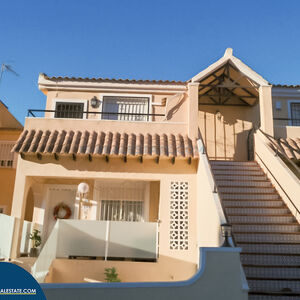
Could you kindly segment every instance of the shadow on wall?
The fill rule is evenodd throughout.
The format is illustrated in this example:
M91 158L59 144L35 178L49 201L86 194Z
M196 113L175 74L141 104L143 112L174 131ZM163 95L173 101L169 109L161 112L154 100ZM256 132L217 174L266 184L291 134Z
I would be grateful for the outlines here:
M171 103L167 103L167 105L166 109L168 112L166 116L166 120L168 120L172 119L173 115L176 114L176 113L182 105L186 100L186 96L182 94L180 94L171 98L168 102L170 102ZM173 108L172 106L173 104Z
M175 163L172 163L171 157L168 159L163 159L159 160L159 163L156 163L154 157L146 158L141 163L137 157L128 158L125 163L123 157L109 157L108 162L104 156L94 156L90 162L88 155L77 156L75 161L73 160L71 155L59 156L59 159L55 161L54 156L43 156L40 161L35 155L25 155L25 160L36 164L31 165L32 169L41 167L44 171L39 169L39 173L43 176L50 175L52 171L54 177L66 175L62 172L61 174L57 173L56 166L61 167L64 169L71 171L108 172L115 172L122 173L120 172L133 173L141 173L143 169L147 170L147 173L164 174L193 174L197 172L197 160L193 158L190 165L187 159L175 159ZM47 164L47 168L43 168L45 164Z
M244 161L248 160L248 138L249 132L255 124L258 124L259 120L259 105L245 107L239 106L213 106L201 105L198 114L198 125L206 147L208 155L210 159Z

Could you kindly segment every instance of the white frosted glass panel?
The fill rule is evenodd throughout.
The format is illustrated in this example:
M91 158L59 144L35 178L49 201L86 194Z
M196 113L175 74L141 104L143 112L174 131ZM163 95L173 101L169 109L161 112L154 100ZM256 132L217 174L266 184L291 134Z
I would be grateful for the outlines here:
M60 222L59 235L58 240L57 257L82 256L105 256L105 246L106 232L107 222L103 221L77 220L64 220Z
M52 262L57 256L57 251L58 235L60 222L58 220L52 230L50 235L43 248L32 269L32 273L35 278L38 282L43 282L45 277L47 274Z
M14 228L15 218L13 217L2 214L0 214L0 258L9 258L12 244L12 239Z
M143 258L149 258L154 259L156 258L157 230L157 223L143 222L115 222L111 221L110 224L110 239L108 251L108 256L111 257Z

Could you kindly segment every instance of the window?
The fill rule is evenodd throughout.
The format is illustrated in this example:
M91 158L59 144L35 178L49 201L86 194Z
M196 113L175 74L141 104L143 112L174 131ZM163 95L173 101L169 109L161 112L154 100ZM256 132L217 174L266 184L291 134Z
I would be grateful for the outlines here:
M68 118L83 119L84 103L72 102L56 102L55 109L55 118Z
M131 221L136 222L143 221L144 207L144 202L142 201L128 201L108 200L102 200L101 203L101 211L100 220L123 221Z
M8 141L4 141L0 142L0 168L11 168L13 167L14 155L11 151L14 145L14 142Z
M300 102L295 102L291 101L289 102L290 108L290 118L291 120L290 125L293 126L300 126Z
M150 98L146 97L117 96L103 96L102 111L102 119L109 120L116 120L137 121L149 121L149 106Z

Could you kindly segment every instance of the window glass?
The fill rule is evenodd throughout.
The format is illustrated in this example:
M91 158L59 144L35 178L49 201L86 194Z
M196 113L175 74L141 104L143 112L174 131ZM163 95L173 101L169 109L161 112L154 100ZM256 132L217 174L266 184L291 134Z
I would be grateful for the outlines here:
M292 120L291 119L292 126L300 126L300 103L290 103L291 107L291 118Z
M81 119L83 118L84 104L82 103L62 102L56 102L56 106L55 110L56 110L55 114L55 118L72 118Z
M103 96L102 112L105 114L102 114L102 119L111 120L116 120L137 121L149 121L149 98L141 97L133 97Z
M102 200L101 203L101 211L100 220L123 221L132 221L134 222L139 221L143 221L143 217L144 203L143 201L131 201L109 200Z

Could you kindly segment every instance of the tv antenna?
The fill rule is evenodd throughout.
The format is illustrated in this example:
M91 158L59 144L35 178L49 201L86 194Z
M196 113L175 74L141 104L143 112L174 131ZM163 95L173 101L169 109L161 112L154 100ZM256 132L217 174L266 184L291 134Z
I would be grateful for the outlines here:
M16 76L20 76L19 75L16 71L15 72L11 65L4 63L1 64L0 77L0 84L3 76L3 73L7 71L7 72L11 72L12 73Z

